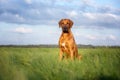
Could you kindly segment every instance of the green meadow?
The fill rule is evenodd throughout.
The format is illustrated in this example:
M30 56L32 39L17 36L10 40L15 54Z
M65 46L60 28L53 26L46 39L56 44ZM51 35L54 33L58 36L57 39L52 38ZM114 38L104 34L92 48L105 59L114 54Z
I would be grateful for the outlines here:
M0 47L0 80L120 80L120 48L86 48L80 49L79 47L79 52L82 56L82 60L78 61L77 59L73 61L72 61L69 59L61 61L58 60L59 56L58 54L59 50L58 48L42 48L36 47L31 48L19 47Z

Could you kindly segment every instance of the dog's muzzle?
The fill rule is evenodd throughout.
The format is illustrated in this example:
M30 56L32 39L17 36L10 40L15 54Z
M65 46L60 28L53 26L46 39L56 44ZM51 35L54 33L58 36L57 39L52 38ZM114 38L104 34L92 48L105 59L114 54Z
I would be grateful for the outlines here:
M62 29L64 33L68 33L68 27L64 26L66 27L63 27Z

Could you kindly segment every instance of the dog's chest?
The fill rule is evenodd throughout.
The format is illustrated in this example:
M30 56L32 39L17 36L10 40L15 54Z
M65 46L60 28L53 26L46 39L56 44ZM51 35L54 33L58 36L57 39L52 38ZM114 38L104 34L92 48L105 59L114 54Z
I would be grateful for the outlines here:
M69 50L69 46L68 48L69 44L68 41L69 43L69 36L65 34L63 36L62 34L62 38L61 36L59 43L60 41L60 46L63 51L65 51Z
M68 47L66 46L68 46L66 42L62 42L61 45L62 49L63 49L67 50Z
M62 47L66 47L64 46L66 45L64 41L61 45Z

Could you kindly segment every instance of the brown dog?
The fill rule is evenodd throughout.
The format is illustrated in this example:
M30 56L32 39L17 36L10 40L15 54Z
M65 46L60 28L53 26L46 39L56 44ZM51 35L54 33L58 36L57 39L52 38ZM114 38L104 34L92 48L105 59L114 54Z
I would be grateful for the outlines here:
M60 27L62 28L62 32L61 36L59 40L59 45L60 51L59 56L61 61L64 57L67 58L71 58L71 60L75 59L76 58L80 59L81 57L80 55L79 57L77 45L76 44L72 33L71 30L73 23L70 19L62 19L61 21L60 19L59 26Z

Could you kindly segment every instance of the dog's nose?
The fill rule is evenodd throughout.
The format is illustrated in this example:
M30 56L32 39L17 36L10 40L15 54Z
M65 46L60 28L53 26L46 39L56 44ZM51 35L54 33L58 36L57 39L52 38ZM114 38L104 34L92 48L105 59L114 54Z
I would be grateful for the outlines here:
M68 29L65 25L65 27L63 27L63 31L64 33L68 33Z
M68 30L67 29L66 25L65 27L63 27L64 30Z

